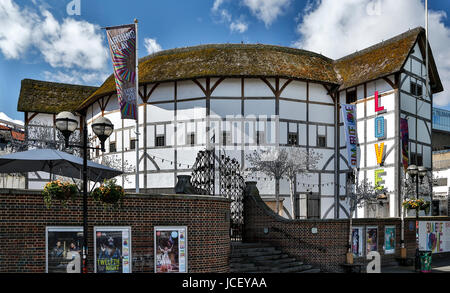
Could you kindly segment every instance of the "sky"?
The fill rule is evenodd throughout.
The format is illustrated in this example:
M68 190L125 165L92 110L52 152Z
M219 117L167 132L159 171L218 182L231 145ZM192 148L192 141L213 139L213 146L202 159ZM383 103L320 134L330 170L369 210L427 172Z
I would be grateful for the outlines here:
M104 27L133 23L135 17L139 22L139 58L157 51L203 44L226 43L255 43L270 44L309 50L336 59L367 47L419 26L425 27L424 0L157 0L0 0L0 119L23 120L23 113L16 112L21 80L26 78L49 81L98 86L113 72ZM434 96L434 106L450 110L450 24L447 14L450 10L450 1L438 0L429 0L429 29L430 43L445 91Z

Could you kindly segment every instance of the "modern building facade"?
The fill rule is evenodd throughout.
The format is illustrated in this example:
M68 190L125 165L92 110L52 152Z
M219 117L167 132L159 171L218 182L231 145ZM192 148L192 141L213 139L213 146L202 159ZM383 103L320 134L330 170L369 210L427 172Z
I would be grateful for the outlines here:
M114 81L112 74L99 88L56 84L27 80L23 81L18 110L24 112L27 130L43 126L53 131L53 138L57 139L54 124L55 115L60 111L69 110L79 113L81 127L88 126L98 117L105 116L113 122L115 129L106 144L106 152L93 151L89 154L92 159L113 161L126 172L119 180L127 189L135 189L136 148L139 148L139 185L141 192L172 192L178 175L190 174L198 151L210 147L239 161L243 170L249 166L245 156L256 149L297 147L322 154L322 158L314 170L308 170L309 176L297 176L295 184L296 214L290 215L290 200L284 200L284 217L345 218L349 215L346 199L346 183L352 173L348 163L341 104L356 104L359 150L357 176L359 180L366 178L388 188L388 202L382 207L359 209L356 217L399 216L401 208L401 190L403 174L400 128L401 117L407 119L409 131L409 162L432 168L431 149L432 95L443 90L430 48L429 61L430 94L426 94L425 31L421 28L416 28L394 38L337 60L303 50L276 46L235 44L209 45L169 50L156 53L141 59L139 63L139 142L135 128L135 120L121 120ZM247 179L257 181L261 196L270 201L275 193L275 181L263 174L247 174ZM289 197L289 186L287 180L281 180L280 193L283 197ZM35 95L50 99L53 103L37 104ZM39 188L39 181L36 177L28 183L29 188ZM52 90L53 86L66 94L59 96ZM308 205L306 214L302 216L300 206ZM42 84L46 86L37 89L33 84ZM374 131L382 128L383 135ZM95 147L100 141L91 140Z

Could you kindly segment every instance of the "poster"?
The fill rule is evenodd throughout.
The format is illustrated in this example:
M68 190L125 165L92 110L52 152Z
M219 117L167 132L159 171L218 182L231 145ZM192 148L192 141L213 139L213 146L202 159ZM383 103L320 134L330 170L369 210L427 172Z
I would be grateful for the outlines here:
M394 254L395 252L395 247L396 243L395 238L395 226L386 226L385 229L385 254Z
M346 139L347 151L348 155L347 158L348 164L351 169L358 167L358 146L357 148L358 143L357 132L356 109L356 105L342 104L341 107L343 120L344 124L344 128Z
M352 247L351 247L353 255L356 257L359 257L363 255L363 228L361 227L353 227L352 230Z
M155 227L154 231L155 273L187 273L187 227Z
M94 245L95 255L95 273L131 273L131 228L127 227L94 227L94 237L95 241Z
M367 227L366 230L366 252L368 253L372 251L377 251L378 249L378 228L376 227Z
M434 253L450 252L450 221L419 221L419 250L428 250Z
M137 36L135 23L134 24L112 27L106 28L107 37L110 49L114 72L118 100L122 119L137 119L137 108L136 71L136 36Z
M46 273L81 273L81 250L83 242L83 227L46 227Z

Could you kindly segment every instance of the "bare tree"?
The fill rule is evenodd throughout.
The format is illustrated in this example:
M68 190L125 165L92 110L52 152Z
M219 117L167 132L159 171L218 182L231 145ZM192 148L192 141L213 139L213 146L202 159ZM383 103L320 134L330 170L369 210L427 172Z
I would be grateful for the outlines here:
M322 156L319 154L311 150L304 150L294 147L288 149L282 148L256 150L252 153L245 156L251 166L247 170L254 172L261 172L275 181L276 213L279 213L280 208L279 199L280 181L283 177L288 180L290 184L291 209L292 215L294 212L294 199L295 181L297 174L306 175L311 168L316 168L318 162Z
M352 226L353 222L352 220L355 212L358 207L362 207L365 204L377 203L377 199L380 194L387 194L387 189L383 187L379 186L375 186L366 178L359 182L357 178L352 180L347 181L347 202L349 206L350 213L349 218L349 224L348 253L352 253L351 249L352 239Z

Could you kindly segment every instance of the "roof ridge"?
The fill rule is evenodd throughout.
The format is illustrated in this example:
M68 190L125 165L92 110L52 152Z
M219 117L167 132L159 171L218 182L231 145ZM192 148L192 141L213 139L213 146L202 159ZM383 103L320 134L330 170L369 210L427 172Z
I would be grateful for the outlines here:
M230 43L222 44L206 44L176 48L174 48L156 52L152 54L146 56L139 59L139 63L144 62L154 57L170 55L178 53L188 52L193 51L205 49L251 49L255 48L260 49L265 49L298 55L305 55L315 56L324 59L328 61L332 61L334 60L319 53L302 49L277 45L269 44L252 44Z
M32 79L26 78L22 80L22 83L31 83L44 84L48 84L64 86L81 87L86 88L90 88L94 89L95 88L99 88L99 86L93 86L78 84L63 83L59 82L47 81Z
M353 53L334 60L335 63L356 57L364 54L379 48L386 45L405 38L410 35L417 34L417 35L423 31L425 31L426 30L422 27L420 26L413 29L411 29L405 32L386 40L384 40L373 45Z

